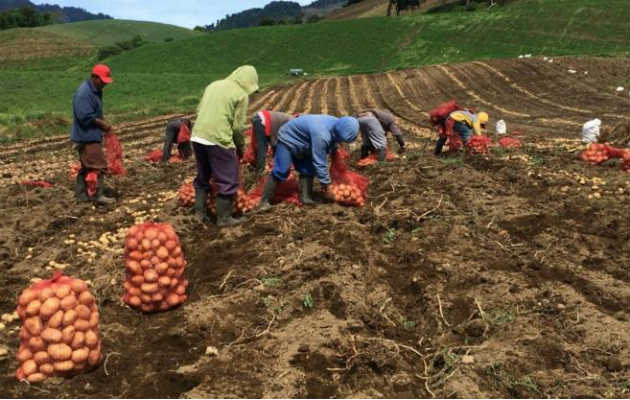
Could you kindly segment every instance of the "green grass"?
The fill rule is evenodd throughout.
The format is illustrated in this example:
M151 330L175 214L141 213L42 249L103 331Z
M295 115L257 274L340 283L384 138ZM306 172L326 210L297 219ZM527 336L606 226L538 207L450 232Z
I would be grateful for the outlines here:
M36 30L64 35L73 39L89 43L95 46L104 46L111 45L117 42L129 40L134 36L138 34L142 36L145 41L162 42L167 38L171 38L175 40L187 39L202 35L201 33L177 26L152 22L125 20L116 20L105 20L85 21L66 24L58 24L35 28Z
M376 72L434 64L498 58L512 58L524 53L553 56L568 55L627 55L630 44L630 7L627 0L609 0L604 8L600 0L523 0L507 6L476 11L415 15L396 18L379 17L292 26L274 26L201 34L169 25L123 21L94 21L37 28L62 33L98 46L126 39L139 32L154 42L106 60L112 68L115 83L107 88L104 101L107 118L118 120L165 111L194 110L196 100L210 81L227 76L238 65L253 64L259 72L262 86L288 81L287 70L293 67L303 68L312 76ZM0 133L0 137L10 135L15 138L28 134L23 122L36 120L43 115L53 115L69 119L72 94L88 73L93 55L73 58L63 57L26 62L0 60ZM32 132L41 135L65 132L57 126L40 125ZM181 40L164 43L165 36ZM117 23L115 30L107 24Z

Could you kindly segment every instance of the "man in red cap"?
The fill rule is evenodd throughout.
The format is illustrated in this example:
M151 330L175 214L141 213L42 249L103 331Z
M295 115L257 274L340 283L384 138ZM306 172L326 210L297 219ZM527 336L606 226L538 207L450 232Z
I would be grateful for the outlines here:
M94 201L99 204L112 204L115 200L104 195L103 175L107 168L107 163L102 146L103 135L111 131L111 127L103 118L102 92L104 87L113 81L109 67L99 63L93 67L91 77L78 88L73 97L73 122L71 134L71 139L78 151L81 164L81 168L78 175L75 190L76 197L80 201ZM95 195L90 197L87 191L86 175L91 172L98 174L97 189Z

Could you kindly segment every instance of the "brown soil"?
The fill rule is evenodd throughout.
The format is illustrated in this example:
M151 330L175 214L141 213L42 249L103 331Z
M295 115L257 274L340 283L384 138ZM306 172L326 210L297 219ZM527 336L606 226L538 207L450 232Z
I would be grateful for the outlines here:
M0 333L0 343L9 353L0 357L0 397L629 397L629 199L630 182L615 160L595 168L578 160L580 127L588 116L569 107L599 111L624 109L628 98L615 95L596 97L627 70L627 60L562 59L557 62L600 71L597 79L586 81L537 59L484 61L509 81L478 63L440 67L328 80L327 98L320 102L326 80L258 95L251 104L274 108L279 103L316 113L324 103L330 111L352 112L367 106L389 107L398 116L410 147L404 158L363 170L371 181L368 204L359 209L330 205L307 208L279 205L270 213L254 214L245 226L223 231L195 224L190 210L177 207L175 193L183 180L194 175L193 162L159 167L142 162L143 155L160 144L167 117L120 127L129 176L107 181L119 202L111 209L75 204L67 171L73 155L63 137L2 148L0 244L0 314L14 312L16 295L34 278L51 276L50 261L67 264L66 273L89 281L99 301L105 360L95 371L69 379L28 386L15 380L18 321L10 322ZM143 218L172 223L180 235L188 263L189 299L180 309L148 316L131 310L120 302L123 279L122 243L98 245L101 235L126 228ZM426 129L426 110L453 96L490 113L492 120L505 119L511 133L519 129L523 148L493 151L487 156L432 156L433 134ZM11 183L28 178L53 180L54 189L32 189ZM601 120L610 127L625 118L621 114ZM205 354L208 346L215 346L219 355ZM562 89L559 96L544 87Z

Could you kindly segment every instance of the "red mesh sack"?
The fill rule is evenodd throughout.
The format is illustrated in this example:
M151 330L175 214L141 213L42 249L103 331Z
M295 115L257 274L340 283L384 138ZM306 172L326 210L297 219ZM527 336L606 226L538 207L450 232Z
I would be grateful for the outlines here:
M605 146L604 148L609 158L618 158L623 159L626 149L618 148L608 145L603 145Z
M330 169L331 183L329 189L332 194L335 201L342 205L355 206L360 207L364 205L367 195L368 181L366 177L358 173L348 170L347 163L348 154L342 147L333 155Z
M508 148L517 148L521 146L521 144L520 140L509 137L504 137L499 140L499 144L501 147Z
M454 152L459 151L463 146L463 142L460 136L454 129L455 120L448 119L444 125L441 135L441 137L447 137L447 143L449 147L449 151Z
M52 186L54 185L49 182L41 180L26 180L21 183L21 184L27 186L32 186L36 187L49 188L54 187Z
M52 376L71 376L85 371L98 364L101 359L101 341L98 330L99 314L95 299L88 289L86 282L63 275L60 270L49 279L38 282L23 291L18 298L17 312L22 322L20 333L20 345L17 355L20 366L16 372L17 379L33 383L42 381Z
M86 175L85 180L87 187L87 192L88 196L92 197L96 194L98 183L98 172L96 171L89 171Z
M291 170L289 177L284 181L278 182L274 194L272 201L275 203L285 202L294 204L300 206L298 187L298 181L293 170ZM255 208L260 201L266 183L266 179L262 178L255 187L246 193L241 189L237 192L236 199L236 210L242 212L248 212Z
M443 125L446 120L451 113L458 110L462 110L463 108L457 104L455 100L451 100L441 104L429 112L430 123L434 126L439 127L439 125Z
M359 160L356 165L359 167L363 167L367 166L372 165L378 162L378 155L374 153L371 154L364 158ZM386 161L392 161L398 159L398 156L394 153L392 153L387 146L386 151Z
M114 133L109 133L104 136L105 157L106 157L108 168L108 174L115 175L126 176L126 170L123 166L122 160L123 158L123 154L122 147L118 138Z
M163 150L158 148L153 150L147 154L144 158L145 161L156 163L161 161L163 154ZM183 158L178 154L174 154L169 158L168 162L171 163L180 163L184 162Z
M491 139L489 137L482 135L477 136L473 136L469 141L467 147L467 151L471 154L488 154L488 149L491 143Z
M178 237L171 225L158 223L146 222L131 227L128 231L125 242L125 254L126 278L122 300L129 305L145 312L164 311L183 303L187 299L186 290L189 282L184 278L185 262Z
M155 149L149 153L145 156L144 160L150 162L159 162L162 158L163 153L162 149Z
M187 124L183 122L180 126L180 129L178 133L177 142L178 144L190 141L191 139L191 134Z
M580 156L582 160L595 165L600 164L606 161L610 158L607 150L607 146L603 144L591 143L586 150L582 152Z
M244 132L244 135L249 138L249 142L247 148L246 148L242 158L240 160L240 164L247 164L254 165L256 160L257 149L255 137L253 127ZM268 155L271 151L270 147L268 149Z

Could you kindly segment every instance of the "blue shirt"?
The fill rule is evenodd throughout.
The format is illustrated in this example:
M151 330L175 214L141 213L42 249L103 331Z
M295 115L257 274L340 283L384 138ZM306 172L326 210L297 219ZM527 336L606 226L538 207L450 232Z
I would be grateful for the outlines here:
M94 119L103 119L102 91L97 89L93 84L89 78L78 88L73 97L73 122L71 134L71 141L79 143L101 142L103 134L101 128L94 124Z
M350 142L356 139L359 126L358 122L352 117L338 118L326 115L303 115L284 124L278 132L277 141L285 145L290 151L293 156L299 159L310 158L314 167L317 178L325 185L331 182L327 164L328 154L335 151L339 142Z

